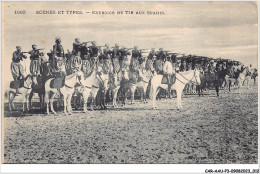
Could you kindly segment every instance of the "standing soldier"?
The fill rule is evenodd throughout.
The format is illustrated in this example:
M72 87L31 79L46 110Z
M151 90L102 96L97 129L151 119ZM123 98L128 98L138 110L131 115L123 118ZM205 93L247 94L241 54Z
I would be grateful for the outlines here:
M14 52L13 53L12 61L11 66L11 72L14 79L16 81L22 78L23 80L24 76L24 69L20 62L24 57L26 60L27 56L23 55L23 52L21 52L21 48L20 46L16 46L16 51Z
M30 63L30 72L34 77L34 75L36 76L40 75L40 72L41 60L39 55L40 53L39 49L37 49L37 45L35 44L32 45L32 49L33 50L29 51L30 56L31 54L30 58L31 62Z
M158 60L164 61L166 59L166 55L164 51L163 52L163 48L160 48L158 53L157 54L156 59L157 57L157 61Z
M139 49L138 51L138 46L134 46L134 50L132 52L132 59L140 59L138 58L142 57L141 51Z
M111 58L113 67L113 72L118 72L120 69L119 58L121 54L120 52L119 45L120 44L115 44L115 46L112 52L112 60Z
M75 38L75 42L73 44L73 51L74 55L78 55L79 52L81 52L82 48L83 50L86 45L86 43L81 43L79 38Z
M16 90L16 94L18 94L18 93L19 83L20 85L19 81L21 78L24 79L24 69L20 62L24 57L26 60L27 56L23 55L23 52L21 52L21 48L20 46L16 46L16 50L17 51L13 52L12 62L11 65L11 72L15 82L15 84L18 84L15 86Z
M101 61L103 64L103 71L105 74L109 73L113 71L113 69L111 61L112 52L109 48L109 45L107 44L105 44L105 49L104 47L103 52L101 56L102 61Z
M132 52L132 57L130 65L130 69L131 67L132 71L137 72L139 68L139 59L142 57L140 49L139 51L137 46L134 46L134 50Z
M130 50L124 47L123 47L118 51L120 52L119 61L121 69L124 68L126 68L129 64L128 63L127 56L132 54L128 51Z
M60 37L56 37L55 40L56 44L54 45L53 46L53 52L54 60L56 63L56 71L60 72L59 73L58 75L64 76L64 77L66 76L66 72L65 68L66 60L65 58L63 46L61 44L61 39Z
M89 51L91 63L92 67L96 62L98 57L99 52L99 48L97 46L95 41L90 42L92 43L92 46L89 47Z

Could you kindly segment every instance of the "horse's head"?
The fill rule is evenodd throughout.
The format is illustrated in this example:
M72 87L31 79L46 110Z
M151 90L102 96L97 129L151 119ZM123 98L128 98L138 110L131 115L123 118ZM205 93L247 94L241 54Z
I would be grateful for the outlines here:
M121 74L122 72L122 77L126 80L128 81L129 79L129 75L127 70L126 69L122 69Z
M28 74L24 79L24 81L27 86L25 87L31 87L31 86L33 82L32 78L34 77L30 74ZM36 81L37 81L37 80L36 79Z
M32 82L34 86L38 86L38 83L37 76L34 75L32 77L31 76Z
M202 84L201 83L200 76L200 71L195 69L194 71L194 75L192 81L193 82L194 82L198 85Z
M78 84L82 85L82 80L84 80L84 73L82 71L78 71L77 73L76 71L77 83L80 83Z
M109 78L109 74L102 74L98 77L101 77L99 79L103 89L106 90L108 90L109 85L108 84Z

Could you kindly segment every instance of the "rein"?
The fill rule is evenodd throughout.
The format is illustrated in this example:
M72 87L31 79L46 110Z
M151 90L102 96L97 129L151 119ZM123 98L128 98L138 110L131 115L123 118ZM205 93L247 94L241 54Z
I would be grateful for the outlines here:
M192 84L197 85L197 79L195 77L196 82L196 83L195 83L191 81L192 80L195 76L195 70L193 76L190 80L189 80L181 74L179 72L178 74L180 75L186 80ZM179 79L178 79L176 75L176 79L182 83L185 84L187 83L185 83Z
M27 89L32 89L32 87L28 88L30 87L26 87L31 85L28 85L28 84L26 80L24 80L24 83L28 86L23 85L24 88ZM27 78L29 78L28 76Z

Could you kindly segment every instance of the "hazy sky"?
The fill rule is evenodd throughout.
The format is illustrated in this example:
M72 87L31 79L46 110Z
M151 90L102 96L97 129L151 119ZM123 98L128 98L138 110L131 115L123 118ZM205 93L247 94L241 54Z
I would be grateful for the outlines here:
M45 48L45 53L51 49L56 36L60 36L65 50L72 49L72 44L75 37L79 37L81 41L96 40L99 46L108 43L112 46L116 43L128 47L132 47L137 44L141 48L149 48L154 47L157 49L161 47L188 54L194 54L216 58L220 57L233 59L241 61L247 65L251 63L257 65L258 30L257 13L257 4L254 2L3 2L2 19L3 23L3 40L2 44L3 48L2 63L6 69L4 76L11 79L10 65L12 57L12 53L17 45L22 46L22 51L29 51L32 44L37 44L39 48ZM164 11L165 15L99 15L87 14L84 12L101 11L124 11L128 10L139 11ZM82 10L84 15L44 15L36 14L36 10ZM26 15L15 15L13 10L26 10ZM26 60L27 72L29 69L29 60Z

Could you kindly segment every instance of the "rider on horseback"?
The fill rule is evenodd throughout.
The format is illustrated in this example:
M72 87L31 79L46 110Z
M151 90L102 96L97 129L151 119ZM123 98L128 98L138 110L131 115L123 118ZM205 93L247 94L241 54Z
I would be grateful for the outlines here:
M171 57L168 56L163 66L163 73L166 75L168 84L168 97L171 98L171 88L173 84L173 80L172 78L174 77L171 77L175 74L175 70L174 70L171 62L170 61Z

